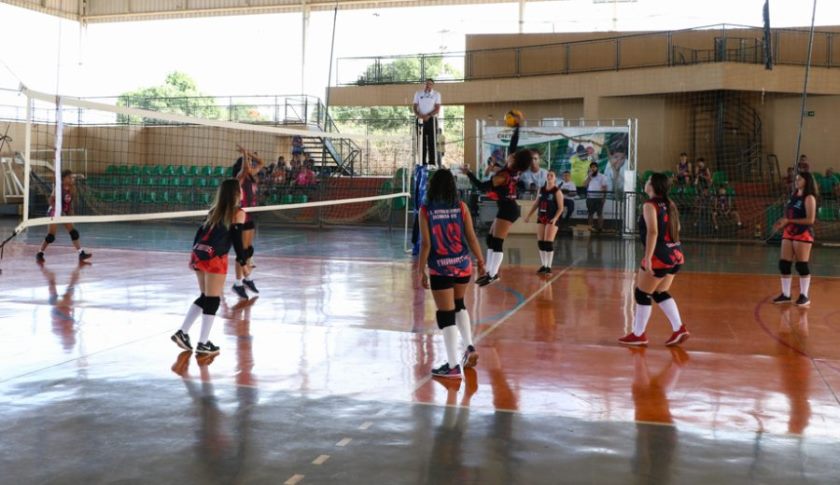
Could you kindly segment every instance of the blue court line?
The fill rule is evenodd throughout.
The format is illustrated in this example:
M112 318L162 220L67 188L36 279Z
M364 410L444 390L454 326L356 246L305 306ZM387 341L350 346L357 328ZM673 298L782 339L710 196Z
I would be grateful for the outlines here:
M507 310L501 312L481 319L476 322L477 325L482 324L501 319L511 314L515 311L517 307L525 301L525 296L521 293L509 287L504 287L504 291L510 293L516 298L516 302Z

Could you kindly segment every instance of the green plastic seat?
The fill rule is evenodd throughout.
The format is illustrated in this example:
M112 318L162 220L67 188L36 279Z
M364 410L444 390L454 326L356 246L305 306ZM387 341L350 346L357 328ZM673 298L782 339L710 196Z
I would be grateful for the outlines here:
M202 188L207 187L208 183L206 178L202 177L197 177L199 178L194 179L194 186Z
M280 203L283 204L292 204L294 200L294 198L292 194L284 194L281 198Z
M293 203L298 204L306 203L308 200L308 196L305 194L299 194L293 196Z
M142 169L142 167L138 165L131 165L129 168L129 174L133 176L136 176L141 175Z
M116 165L110 165L106 167L105 174L110 175L114 175L118 173L118 169Z
M203 192L199 195L198 200L199 203L204 206L208 206L211 202L212 198L212 195L208 192Z
M117 174L122 175L129 175L129 166L127 165L118 165L117 168Z
M115 199L115 191L110 189L108 189L100 192L100 199L106 202L113 202Z
M642 175L642 184L644 184L650 177L654 172L651 170L645 170Z
M188 167L183 165L180 165L175 167L175 173L174 175L181 177L186 176L188 173Z
M715 185L722 185L728 183L728 178L727 174L723 171L715 171L712 175L712 183Z
M178 204L185 204L189 202L187 194L186 194L182 191L178 191L174 193L174 199L173 201Z
M219 187L219 186L221 183L220 179L216 177L214 177L209 179L209 186L214 188Z
M837 215L833 208L829 206L818 207L818 220L823 221L837 221Z
M214 175L213 174L213 167L211 166L202 166L200 169L199 174L206 177Z
M228 167L220 166L214 167L213 174L216 176L220 177L224 177L228 176L227 171L228 171Z
M181 186L186 187L192 187L195 183L195 179L191 177L188 176L181 179Z
M697 192L695 187L693 186L689 186L684 189L683 194L687 197L692 197L696 196Z
M164 176L159 179L159 186L164 187L166 187L170 186L170 177L168 176Z
M182 179L178 176L174 176L172 177L171 177L169 182L171 186L176 187L180 187L182 184Z
M188 167L187 171L185 175L193 177L198 176L200 172L200 167L194 165L189 167Z
M175 175L175 169L173 165L167 165L163 170L163 175L170 176Z

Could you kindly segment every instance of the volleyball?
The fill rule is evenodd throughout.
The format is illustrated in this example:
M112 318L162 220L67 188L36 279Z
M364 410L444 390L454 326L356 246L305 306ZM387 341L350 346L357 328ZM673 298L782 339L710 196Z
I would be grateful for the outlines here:
M514 109L507 112L504 118L505 120L505 124L509 127L514 127L520 124L524 121L524 114L518 110Z

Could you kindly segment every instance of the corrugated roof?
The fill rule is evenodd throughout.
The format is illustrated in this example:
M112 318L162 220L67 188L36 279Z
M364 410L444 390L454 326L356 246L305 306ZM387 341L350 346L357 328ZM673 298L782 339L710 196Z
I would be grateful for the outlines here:
M118 22L148 20L260 14L273 13L300 12L306 7L313 11L324 10L332 10L336 4L342 9L386 8L476 4L508 3L512 0L303 0L85 0L0 0L1 2L45 13L88 23ZM532 2L540 0L527 0Z

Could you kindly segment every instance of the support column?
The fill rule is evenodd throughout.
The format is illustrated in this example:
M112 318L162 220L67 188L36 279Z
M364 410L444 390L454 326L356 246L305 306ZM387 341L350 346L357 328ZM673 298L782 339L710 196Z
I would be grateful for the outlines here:
M601 118L600 113L599 107L601 98L597 96L593 95L584 95L583 112L583 118L587 120L597 120Z
M310 7L306 4L306 0L302 0L302 35L301 58L301 66L300 70L301 76L301 86L300 93L304 96L306 93L305 87L306 71L306 51L307 37L310 15Z
M526 0L519 0L519 10L518 31L520 34L524 33L524 22L525 8Z

